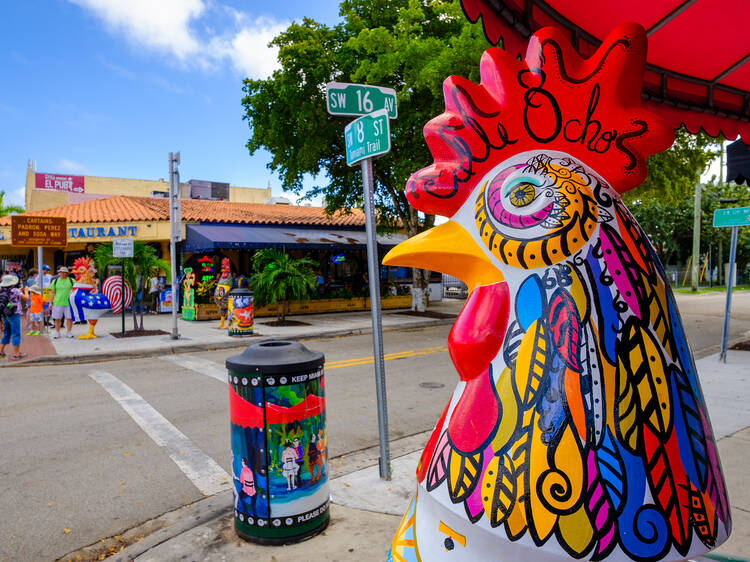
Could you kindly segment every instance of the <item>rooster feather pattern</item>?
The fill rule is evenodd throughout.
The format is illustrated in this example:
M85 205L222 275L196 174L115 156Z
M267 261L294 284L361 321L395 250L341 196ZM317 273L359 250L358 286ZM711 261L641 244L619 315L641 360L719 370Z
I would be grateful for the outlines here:
M448 348L460 381L421 457L417 472L418 490L392 544L389 561L481 560L679 560L705 552L726 539L732 527L725 484L696 371L669 285L648 239L621 201L620 194L637 186L646 176L646 158L671 146L673 130L639 104L647 38L641 26L626 23L615 29L591 58L582 60L558 31L546 27L532 36L524 62L499 49L488 49L481 62L481 85L453 76L445 81L446 112L429 122L424 133L435 163L410 177L406 193L415 209L448 217L449 221L399 245L386 256L384 264L423 267L456 275L466 281L471 293L449 336Z

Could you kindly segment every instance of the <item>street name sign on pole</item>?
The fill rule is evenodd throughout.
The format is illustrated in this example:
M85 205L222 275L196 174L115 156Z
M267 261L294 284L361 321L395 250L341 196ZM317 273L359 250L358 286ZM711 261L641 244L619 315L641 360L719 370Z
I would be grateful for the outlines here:
M115 238L112 242L112 254L114 258L122 258L121 283L121 296L122 300L121 315L121 333L124 338L125 334L125 258L133 258L134 252L134 239L130 238ZM133 306L135 306L135 302L133 302Z
M713 226L716 227L729 227L750 226L750 207L742 207L736 208L716 209L714 213Z
M381 109L386 109L389 118L394 119L398 117L396 91L391 88L359 84L331 82L326 85L326 99L328 113L332 115L349 116L365 115Z
M348 166L352 166L358 162L390 152L390 136L389 121L386 110L379 110L348 123L345 130L346 157Z
M713 227L732 227L728 275L727 282L727 294L721 344L720 361L726 363L726 359L730 320L732 294L734 282L734 273L736 257L736 251L738 235L738 230L740 226L750 226L750 207L744 207L740 208L718 209L714 212Z
M349 123L345 129L346 159L350 167L361 161L367 241L368 273L373 331L373 341L380 447L379 469L380 479L391 480L391 474L385 370L383 347L379 265L376 235L372 158L390 152L390 135L388 110L380 109Z

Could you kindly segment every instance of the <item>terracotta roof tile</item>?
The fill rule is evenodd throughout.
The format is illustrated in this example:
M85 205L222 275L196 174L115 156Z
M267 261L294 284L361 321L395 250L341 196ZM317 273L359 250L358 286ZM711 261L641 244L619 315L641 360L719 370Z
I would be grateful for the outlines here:
M181 200L182 220L189 222L203 222L253 224L275 224L341 226L365 226L364 213L360 210L353 210L350 214L338 213L329 218L325 215L324 208L287 205L271 205L222 201ZM37 216L64 216L71 223L124 222L169 220L168 199L162 198L134 197L119 195L27 213ZM10 225L10 217L0 217L0 225Z

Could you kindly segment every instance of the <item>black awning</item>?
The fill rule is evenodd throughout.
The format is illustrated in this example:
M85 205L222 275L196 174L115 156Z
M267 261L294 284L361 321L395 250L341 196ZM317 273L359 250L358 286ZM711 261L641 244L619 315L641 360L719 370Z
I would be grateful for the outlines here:
M750 146L745 145L741 138L727 146L727 181L733 181L739 184L746 183L750 183Z
M203 224L201 225L187 225L183 251L187 252L206 251L217 249L257 249L281 246L298 249L346 249L365 248L367 243L365 230L325 229L294 227L279 227L248 225L229 225ZM403 235L395 234L376 237L378 244L387 247L394 246L407 238Z

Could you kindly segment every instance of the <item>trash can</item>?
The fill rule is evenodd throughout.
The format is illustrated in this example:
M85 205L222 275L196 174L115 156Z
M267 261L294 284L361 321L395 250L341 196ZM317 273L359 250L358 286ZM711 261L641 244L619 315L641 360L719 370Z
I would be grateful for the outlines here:
M228 298L228 317L229 321L228 332L228 336L239 337L249 336L253 334L254 321L253 314L253 292L243 287L230 290Z
M250 541L266 544L286 544L298 541L322 531L329 522L329 490L323 366L325 358L322 353L309 350L297 341L265 341L250 346L242 353L226 359L229 378L230 415L235 529L239 536Z

